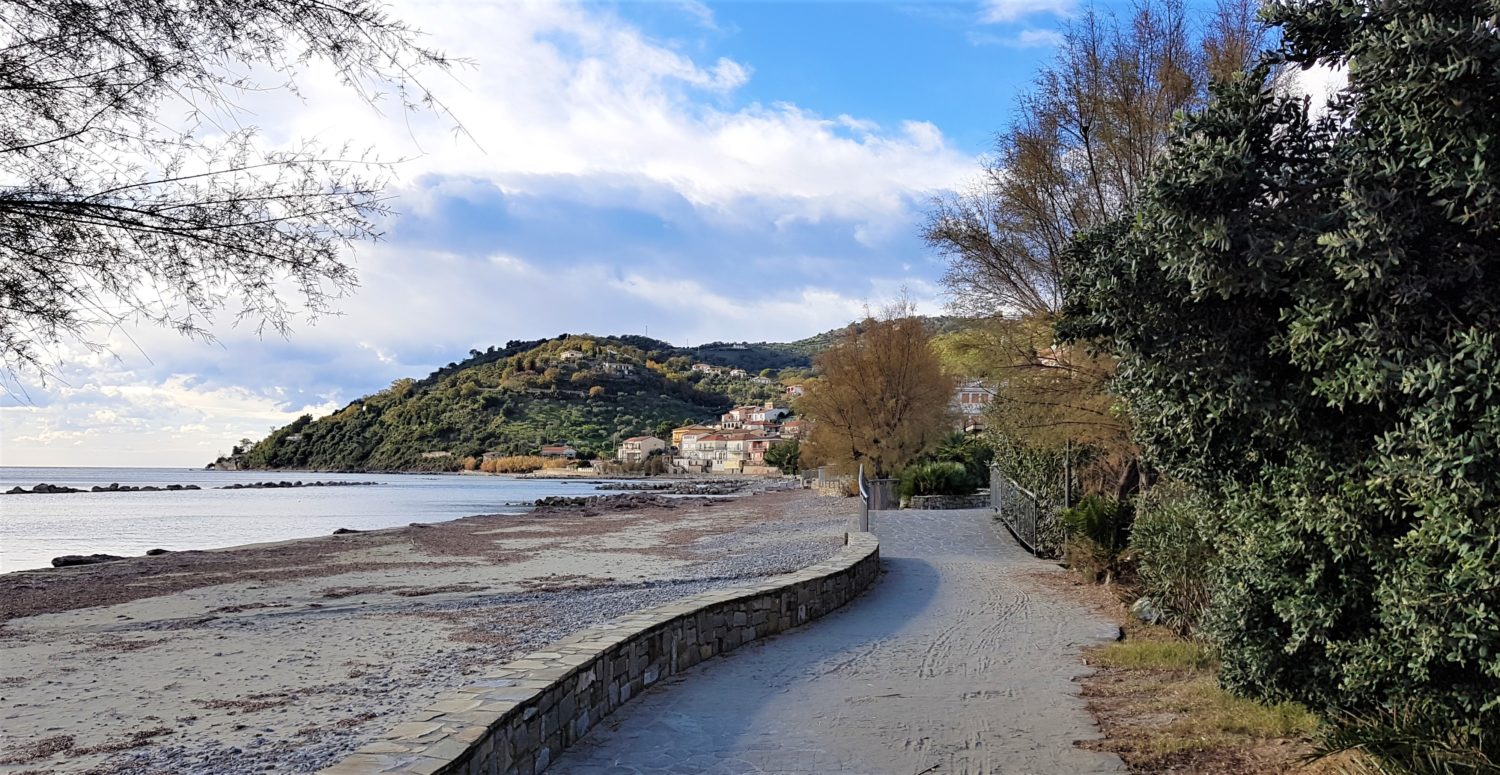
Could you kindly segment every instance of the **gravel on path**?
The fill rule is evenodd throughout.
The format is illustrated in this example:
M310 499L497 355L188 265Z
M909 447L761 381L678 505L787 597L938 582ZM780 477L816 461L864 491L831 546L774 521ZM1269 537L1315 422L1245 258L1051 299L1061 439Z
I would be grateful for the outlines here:
M670 773L812 775L828 773L1077 775L1126 772L1117 756L1077 748L1073 742L1100 736L1074 680L1087 672L1078 655L1082 645L1114 639L1119 631L1107 619L1039 585L1031 573L1061 570L1027 555L995 524L989 510L879 512L871 516L881 541L884 575L869 592L841 610L806 627L750 645L662 683L611 716L548 769L565 775L651 775Z

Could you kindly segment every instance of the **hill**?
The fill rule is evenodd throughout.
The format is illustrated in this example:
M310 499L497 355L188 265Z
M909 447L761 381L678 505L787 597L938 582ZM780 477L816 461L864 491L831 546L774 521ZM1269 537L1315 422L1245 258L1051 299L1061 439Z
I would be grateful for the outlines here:
M505 346L469 351L469 358L443 366L422 379L402 379L321 419L305 415L254 444L242 444L215 464L254 469L387 470L456 470L467 456L535 454L543 444L569 443L586 457L611 454L624 437L653 432L660 426L708 420L737 404L758 402L783 394L782 384L808 376L813 357L835 339L836 331L789 343L713 343L686 349L643 336L602 336L565 334L549 339L507 342ZM696 362L749 372L739 377L693 370ZM953 319L935 318L934 331L951 329ZM760 375L772 378L770 385L750 378Z

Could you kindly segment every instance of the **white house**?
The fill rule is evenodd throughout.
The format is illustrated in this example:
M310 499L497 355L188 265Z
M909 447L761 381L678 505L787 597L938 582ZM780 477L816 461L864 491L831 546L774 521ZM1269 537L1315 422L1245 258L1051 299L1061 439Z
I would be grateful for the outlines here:
M778 422L790 413L787 409L779 407L767 407L758 410L751 414L750 419L755 421L766 422Z
M667 447L667 443L661 439L654 436L638 436L627 439L622 443L617 452L617 459L623 462L639 462L645 459L654 452L665 451Z
M712 469L714 452L723 441L722 434L713 429L687 431L682 437L674 463L689 471L702 472Z
M956 387L951 404L954 409L966 418L980 415L994 398L995 390L987 386L981 380L967 380Z

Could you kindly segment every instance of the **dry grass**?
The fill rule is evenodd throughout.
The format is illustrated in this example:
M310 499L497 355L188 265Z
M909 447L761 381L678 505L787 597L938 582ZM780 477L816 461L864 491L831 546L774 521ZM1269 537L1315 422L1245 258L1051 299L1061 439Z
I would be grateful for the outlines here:
M1088 746L1117 753L1136 773L1315 773L1301 761L1309 750L1308 739L1318 729L1319 719L1302 706L1291 703L1269 705L1232 695L1218 686L1215 674L1217 664L1211 652L1199 644L1177 640L1136 639L1088 650L1087 661L1102 668L1084 682L1084 694L1107 737Z
M1127 592L1119 587L1082 583L1077 575L1037 574L1038 582L1084 602L1115 620L1127 634L1123 641L1085 649L1085 661L1098 670L1082 680L1082 692L1105 737L1080 743L1087 748L1117 753L1133 773L1172 773L1214 775L1335 775L1343 762L1330 760L1309 764L1305 761L1320 723L1318 717L1297 703L1265 704L1233 695L1218 686L1216 675L1218 660L1212 649L1202 643L1182 639L1166 628L1146 625L1131 616L1120 598Z

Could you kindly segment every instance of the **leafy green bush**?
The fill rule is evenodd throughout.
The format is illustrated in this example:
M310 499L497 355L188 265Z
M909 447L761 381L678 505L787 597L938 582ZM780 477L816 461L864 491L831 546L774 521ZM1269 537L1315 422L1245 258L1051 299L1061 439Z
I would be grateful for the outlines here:
M914 464L904 469L900 478L899 493L902 498L931 495L962 495L974 492L975 488L971 479L964 466L959 462L935 462Z
M1142 595L1162 617L1162 623L1185 635L1196 632L1210 604L1212 576L1218 564L1218 556L1213 543L1216 529L1210 520L1213 508L1210 498L1183 484L1174 482L1160 484L1139 496L1129 546L1135 560L1137 577Z
M990 445L981 437L960 432L955 432L944 439L932 456L935 460L943 462L955 462L963 465L970 482L971 487L975 490L989 486L989 467L995 453Z
M1131 408L1138 439L1165 473L1211 491L1222 503L1221 564L1207 629L1223 650L1222 679L1230 689L1272 700L1298 700L1316 708L1368 711L1415 701L1449 730L1500 730L1500 320L1500 92L1500 52L1492 2L1407 3L1301 2L1269 2L1265 16L1282 27L1281 52L1253 72L1218 86L1206 110L1182 122L1128 217L1082 238L1066 258L1062 337L1101 344L1120 361L1114 386ZM1348 89L1324 111L1273 87L1272 65L1347 64Z

